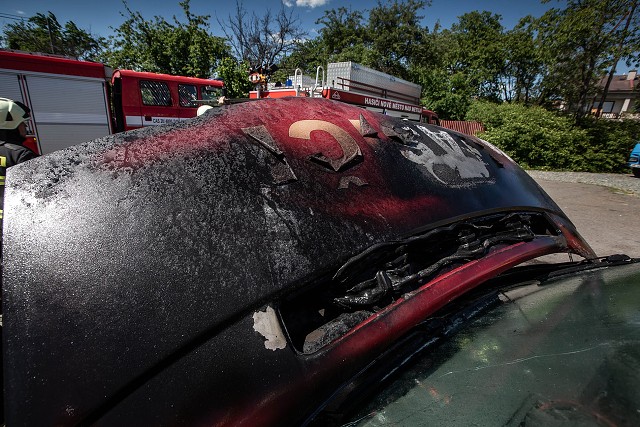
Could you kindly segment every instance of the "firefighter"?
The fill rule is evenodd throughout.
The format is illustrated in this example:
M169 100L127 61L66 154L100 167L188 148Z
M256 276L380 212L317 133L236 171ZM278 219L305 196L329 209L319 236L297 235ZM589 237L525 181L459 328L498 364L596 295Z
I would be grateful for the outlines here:
M10 167L23 162L38 157L35 153L21 144L26 140L27 135L25 122L29 117L30 111L28 107L20 102L11 100L6 98L0 98L0 206L0 219L2 219L2 209L4 194L4 187L6 172L6 168Z
M197 116L201 116L202 115L207 111L213 108L211 105L201 105L197 110Z
M0 238L2 231L4 189L6 170L9 167L37 157L37 155L22 144L25 140L27 135L25 122L29 117L30 109L20 102L4 98L0 98ZM0 422L4 423L4 414L3 407L0 405ZM0 301L0 332L2 327L2 315L1 298ZM3 388L0 388L0 400L4 400ZM3 382L3 373L0 371L0 386ZM2 350L0 346L0 365L2 362ZM0 242L0 255L1 257L2 246ZM0 287L1 285L1 275L0 277Z

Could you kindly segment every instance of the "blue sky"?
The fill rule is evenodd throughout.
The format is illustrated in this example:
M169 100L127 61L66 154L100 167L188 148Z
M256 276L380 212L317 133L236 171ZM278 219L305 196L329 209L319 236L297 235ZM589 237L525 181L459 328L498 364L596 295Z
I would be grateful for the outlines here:
M119 13L125 11L123 4L120 0L107 1L75 0L23 0L15 2L5 1L0 2L0 26L12 21L7 16L28 17L40 12L52 11L61 23L71 20L81 28L98 35L109 36L112 32L110 28L119 26L125 19ZM438 19L444 28L448 28L464 13L475 10L486 10L502 15L504 27L511 29L520 18L529 14L539 16L552 7L562 7L564 3L552 0L546 5L537 0L433 0L431 6L424 9L421 14L425 17L423 23L431 29ZM243 0L245 9L259 14L269 7L273 12L278 10L282 1L289 7L294 7L305 29L311 37L315 36L315 21L322 16L325 10L344 6L356 10L368 10L376 6L377 1L353 0ZM210 23L214 34L222 36L215 17L225 19L235 11L235 0L191 0L191 10L193 14L211 15ZM161 16L168 20L174 15L182 18L181 9L178 4L179 0L168 1L148 0L126 0L131 9L140 12L145 19L150 19L154 16Z

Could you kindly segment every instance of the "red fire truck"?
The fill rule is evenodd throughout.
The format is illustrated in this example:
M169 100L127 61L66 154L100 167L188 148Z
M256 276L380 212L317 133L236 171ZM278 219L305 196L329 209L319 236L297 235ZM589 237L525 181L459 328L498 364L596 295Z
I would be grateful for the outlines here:
M298 68L284 86L269 84L250 93L250 98L254 99L265 98L276 98L288 96L322 97L360 106L367 109L389 115L423 123L440 124L436 113L420 106L421 86L379 71L351 62L328 63L325 82L325 69L318 66L315 80L308 76L304 76Z
M212 102L222 95L223 81L125 70L113 70L103 64L49 55L4 50L0 52L0 97L23 101L31 110L31 118L28 123L28 128L33 138L25 144L41 155L79 143L117 132L195 117L197 109L203 103Z

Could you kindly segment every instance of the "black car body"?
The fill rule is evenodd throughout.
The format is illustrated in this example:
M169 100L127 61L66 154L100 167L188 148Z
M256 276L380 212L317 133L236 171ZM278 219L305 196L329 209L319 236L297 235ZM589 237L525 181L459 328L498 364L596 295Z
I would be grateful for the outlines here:
M405 340L415 329L459 299L515 272L537 278L542 272L513 269L546 254L575 253L590 266L604 266L551 198L508 156L482 140L436 127L403 121L327 100L291 98L232 105L180 124L110 136L51 154L12 169L7 180L4 245L4 360L6 420L10 426L57 425L179 426L194 425L294 425L330 422L333 412L369 379L383 377L402 363L389 356L414 354L424 343Z

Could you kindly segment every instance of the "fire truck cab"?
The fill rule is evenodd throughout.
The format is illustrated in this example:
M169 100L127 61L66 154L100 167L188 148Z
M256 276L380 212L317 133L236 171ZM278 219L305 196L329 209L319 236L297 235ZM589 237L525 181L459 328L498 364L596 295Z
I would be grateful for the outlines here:
M142 127L169 123L195 117L197 109L201 105L211 103L217 103L218 98L222 96L223 82L219 80L205 79L145 72L139 72L128 70L116 70L113 74L111 81L113 92L113 104L116 132L124 131Z

